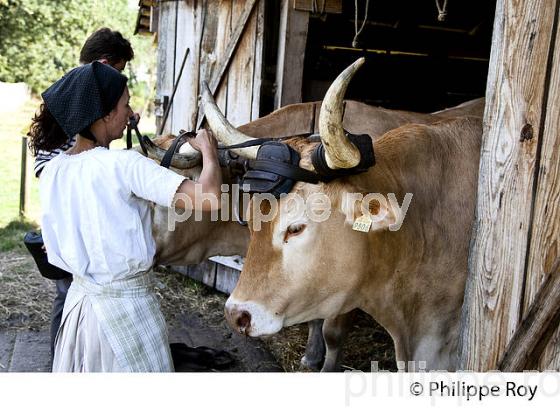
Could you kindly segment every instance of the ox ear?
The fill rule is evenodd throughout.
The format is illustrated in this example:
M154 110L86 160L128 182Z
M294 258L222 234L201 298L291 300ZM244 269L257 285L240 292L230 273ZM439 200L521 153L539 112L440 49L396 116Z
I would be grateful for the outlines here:
M347 191L342 193L341 204L341 211L346 217L346 222L355 230L363 232L373 232L388 229L393 230L397 230L402 222L401 210L398 206L394 206L392 199L378 193L367 193L357 191L351 192Z

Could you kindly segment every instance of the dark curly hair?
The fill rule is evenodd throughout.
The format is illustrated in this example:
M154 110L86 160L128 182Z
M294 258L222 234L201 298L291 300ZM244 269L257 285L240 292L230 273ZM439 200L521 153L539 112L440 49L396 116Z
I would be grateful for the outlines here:
M107 59L110 65L113 65L123 61L127 62L133 59L134 53L129 41L123 37L121 33L107 28L101 28L89 36L85 42L81 50L79 59L81 64L87 64L100 59Z
M51 151L61 147L68 141L68 137L64 132L43 102L39 108L39 112L35 114L29 131L27 134L30 138L28 145L33 155L36 156L39 150Z

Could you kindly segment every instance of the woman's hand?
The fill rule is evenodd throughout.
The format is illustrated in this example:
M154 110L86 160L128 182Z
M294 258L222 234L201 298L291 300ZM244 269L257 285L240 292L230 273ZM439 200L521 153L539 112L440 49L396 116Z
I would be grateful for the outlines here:
M202 129L197 132L196 137L188 140L188 141L193 148L199 151L204 155L211 152L216 152L217 148L217 141L211 131L206 129Z
M197 182L186 179L179 187L177 194L184 194L188 195L195 209L199 209L203 211L214 211L221 208L221 192L222 174L218 160L217 149L217 142L211 131L203 129L198 131L196 137L188 139L191 146L202 153L202 157L203 167ZM197 200L197 195L204 195L216 198L216 201L207 201ZM186 202L176 196L175 206L184 209L186 205Z

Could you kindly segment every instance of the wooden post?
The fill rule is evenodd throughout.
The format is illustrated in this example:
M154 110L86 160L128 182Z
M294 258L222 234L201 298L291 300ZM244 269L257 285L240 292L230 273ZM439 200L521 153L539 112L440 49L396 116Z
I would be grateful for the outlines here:
M302 92L303 80L304 60L309 20L309 13L305 11L300 11L293 8L293 2L289 0L282 0L279 29L279 40L277 66L275 86L276 86L274 105L275 110L289 104L302 102Z
M542 142L542 152L538 169L538 179L535 197L535 202L524 299L524 316L527 313L554 262L560 255L560 208L558 204L560 196L560 51L560 25L556 30L555 49L552 62L552 71L550 77ZM542 356L538 366L539 370L550 369L560 370L560 329L558 329L549 343Z
M20 217L24 217L26 209L27 189L27 137L23 135L22 139L21 152L21 161L20 184L20 192L19 215Z
M496 369L499 361L522 318L525 281L534 281L532 258L538 251L530 245L544 239L535 237L544 234L536 224L546 222L546 218L539 220L533 218L543 212L557 214L558 200L535 201L535 192L558 187L559 177L553 177L547 182L539 181L539 169L543 163L551 163L541 153L552 149L544 131L549 92L552 56L559 53L559 44L555 42L559 2L555 0L529 0L522 2L511 0L498 0L497 4L488 80L479 179L478 199L469 260L469 277L467 281L462 321L462 332L459 342L459 368L477 371ZM547 238L545 242L559 240L557 228L553 228L555 238ZM556 126L555 135L560 131Z

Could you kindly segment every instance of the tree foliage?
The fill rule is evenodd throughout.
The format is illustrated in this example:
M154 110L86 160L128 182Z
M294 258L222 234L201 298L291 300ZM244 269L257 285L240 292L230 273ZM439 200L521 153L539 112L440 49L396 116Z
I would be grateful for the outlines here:
M9 82L26 82L34 92L41 92L71 68L78 65L79 52L86 38L94 31L102 27L109 27L120 32L131 41L136 54L133 66L138 66L138 59L142 57L142 53L149 54L154 52L149 47L150 40L133 36L133 32L137 10L128 6L128 0L0 0L0 81ZM129 76L136 77L134 71L128 71ZM152 66L152 62L147 63Z

